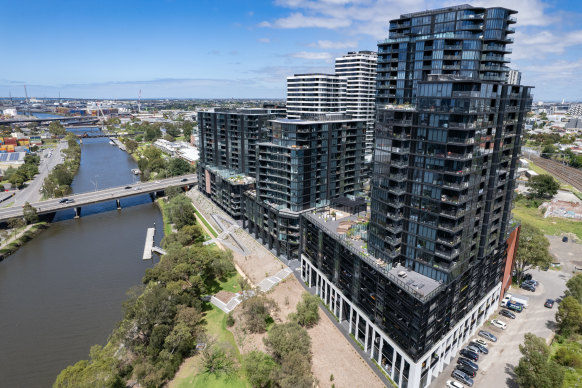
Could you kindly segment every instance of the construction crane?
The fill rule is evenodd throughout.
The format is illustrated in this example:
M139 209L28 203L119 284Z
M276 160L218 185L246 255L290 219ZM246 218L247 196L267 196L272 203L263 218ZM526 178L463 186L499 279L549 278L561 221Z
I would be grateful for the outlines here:
M138 113L141 113L140 105L141 97L141 89L139 90L138 99Z
M30 105L30 103L27 93L26 85L24 83L24 88L26 100L27 105L28 109L28 116L31 116Z
M103 121L102 124L102 132L105 132L105 124L106 118L103 111L102 112L101 106L99 102L96 102L97 110L97 116L99 119L99 113L101 113Z

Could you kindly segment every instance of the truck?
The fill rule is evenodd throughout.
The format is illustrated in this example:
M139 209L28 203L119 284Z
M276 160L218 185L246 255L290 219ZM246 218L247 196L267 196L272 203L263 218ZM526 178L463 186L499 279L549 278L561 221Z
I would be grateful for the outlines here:
M509 301L519 304L520 304L524 307L522 308L527 308L528 304L529 298L522 296L517 296L507 293L509 294L505 294L505 296L503 299L501 304L504 305Z

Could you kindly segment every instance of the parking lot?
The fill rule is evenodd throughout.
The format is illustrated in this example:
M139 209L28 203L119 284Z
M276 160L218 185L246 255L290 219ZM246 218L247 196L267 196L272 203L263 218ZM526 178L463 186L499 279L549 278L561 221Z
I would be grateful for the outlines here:
M546 339L549 344L553 335L555 327L555 314L557 310L557 303L552 309L544 308L545 299L556 299L563 295L565 288L565 283L570 276L558 271L535 271L529 271L540 284L537 288L535 293L511 287L509 293L518 296L522 295L529 298L528 308L520 313L516 313L516 320L493 314L481 329L488 331L495 335L499 340L495 343L488 342L489 355L479 354L479 371L474 379L474 386L481 387L518 387L514 382L513 368L518 364L521 355L518 345L523 343L525 333L529 332ZM443 371L441 375L431 383L431 387L446 387L446 381L452 379L451 374L457 363L458 355ZM492 319L499 319L507 324L507 330L498 329L488 322ZM470 339L481 338L475 336Z

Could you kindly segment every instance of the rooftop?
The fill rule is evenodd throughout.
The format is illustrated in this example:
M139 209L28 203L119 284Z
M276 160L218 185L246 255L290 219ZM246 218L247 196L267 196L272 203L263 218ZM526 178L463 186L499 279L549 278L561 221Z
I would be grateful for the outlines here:
M335 238L350 251L358 256L369 265L378 270L378 272L399 286L412 296L424 302L428 300L445 285L437 281L398 264L394 266L370 255L366 248L367 244L360 238L352 238L345 230L345 225L349 223L355 224L365 222L369 218L356 215L345 215L348 213L335 211L336 217L332 217L332 209L328 209L315 212L308 212L304 214L306 218L321 227L325 233Z

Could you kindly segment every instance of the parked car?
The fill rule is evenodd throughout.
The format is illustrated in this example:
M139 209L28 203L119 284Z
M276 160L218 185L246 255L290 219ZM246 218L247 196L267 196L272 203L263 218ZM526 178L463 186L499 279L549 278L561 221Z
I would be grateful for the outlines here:
M497 342L497 337L491 333L487 331L483 330L480 330L478 334L480 336L492 342Z
M124 189L130 189L133 187L129 186L125 186Z
M68 199L66 198L62 198L64 199L59 200L59 203L64 204L62 203L67 203Z
M460 364L465 365L471 368L476 371L479 369L478 364L468 359L463 357L459 357L457 363Z
M489 346L488 345L488 343L484 340L480 338L476 338L471 341L479 344L485 347Z
M479 353L486 354L488 354L488 349L484 346L475 342L470 342L470 344L468 345L475 347L479 350Z
M64 202L67 204L73 203L75 202L74 199L68 199Z
M506 309L502 309L499 313L501 315L511 319L515 319L515 314L510 311Z
M180 182L184 182L188 181L188 178L183 178L183 180L182 178Z
M463 365L457 365L456 368L457 369L461 371L470 377L473 378L476 376L477 372L471 368Z
M524 281L531 280L532 278L532 274L528 273L529 274L525 274L523 278Z
M475 362L476 362L479 360L479 356L477 352L472 351L468 349L463 349L460 351L460 355L461 355Z
M505 322L495 319L494 319L490 321L492 325L503 330L505 330L507 326Z
M534 286L532 287L537 287L539 284L539 282L533 279L529 279L531 280L526 280L521 283L524 284L528 284Z
M447 388L464 388L464 386L460 383L458 381L452 380L448 380L446 383Z
M551 299L547 299L544 304L544 306L551 309L553 306L555 302L555 300Z
M536 288L532 285L528 283L522 283L521 288L528 291L533 292L537 291L536 290Z
M473 385L473 380L463 372L457 369L456 369L452 372L451 376L456 379L472 388Z
M479 348L475 346L474 346L471 344L470 344L466 346L466 350L467 349L478 354L481 353Z
M523 309L523 305L519 303L511 302L507 302L505 305L508 309L521 313Z

